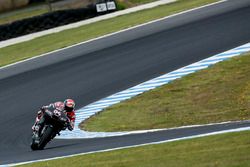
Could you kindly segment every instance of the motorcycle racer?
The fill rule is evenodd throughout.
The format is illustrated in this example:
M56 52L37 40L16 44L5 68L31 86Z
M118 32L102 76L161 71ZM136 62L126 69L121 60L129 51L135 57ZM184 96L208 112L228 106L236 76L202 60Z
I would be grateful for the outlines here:
M32 126L32 130L35 131L39 131L41 128L43 124L43 121L41 120L43 116L44 111L48 109L56 109L65 112L69 120L69 124L67 128L71 131L74 129L75 117L75 104L74 100L70 99L67 99L63 102L59 101L59 102L52 103L46 106L44 106L38 111L37 116L35 120L35 124Z

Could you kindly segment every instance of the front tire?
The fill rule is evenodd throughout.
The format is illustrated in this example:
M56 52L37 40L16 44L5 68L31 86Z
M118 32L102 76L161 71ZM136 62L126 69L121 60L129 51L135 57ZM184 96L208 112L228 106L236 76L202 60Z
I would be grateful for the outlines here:
M34 152L34 150L38 150L38 144L36 144L32 142L31 144L31 148Z
M38 145L39 143L37 141L38 137L37 132L33 132L32 137L31 145L30 146L33 151L36 150L38 150Z
M53 132L53 128L49 126L47 126L45 130L45 131L40 138L40 141L38 145L38 149L42 150L51 139L52 134Z
M34 142L36 141L33 139L32 140L31 146L30 146L33 151L36 150L38 150L38 144Z

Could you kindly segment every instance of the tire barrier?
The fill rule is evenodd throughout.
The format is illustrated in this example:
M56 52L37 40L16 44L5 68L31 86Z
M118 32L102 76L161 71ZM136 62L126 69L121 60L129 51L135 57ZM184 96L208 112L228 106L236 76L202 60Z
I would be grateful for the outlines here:
M21 20L13 22L13 23L2 25L0 27L0 41L1 41L17 37L24 35L41 31L72 23L90 18L95 17L99 15L106 14L114 11L116 10L111 10L104 12L97 12L96 7L96 5L91 5L85 8L57 11L53 12Z

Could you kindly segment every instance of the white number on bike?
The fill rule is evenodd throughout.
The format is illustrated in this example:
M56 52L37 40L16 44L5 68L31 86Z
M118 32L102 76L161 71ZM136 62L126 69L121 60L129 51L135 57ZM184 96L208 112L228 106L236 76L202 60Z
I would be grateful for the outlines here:
M55 116L60 117L61 116L61 112L57 110L54 110L54 112Z

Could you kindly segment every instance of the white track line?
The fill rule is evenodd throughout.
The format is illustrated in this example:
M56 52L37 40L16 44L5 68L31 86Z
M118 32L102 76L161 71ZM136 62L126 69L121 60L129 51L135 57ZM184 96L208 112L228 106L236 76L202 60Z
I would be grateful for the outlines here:
M96 151L84 153L81 153L72 155L57 157L45 159L30 161L18 163L14 164L2 165L0 167L7 167L11 166L22 165L36 162L40 162L53 160L65 158L73 157L81 155L85 155L90 154L99 153L112 151L124 149L131 148L139 147L144 146L158 144L166 143L183 140L192 139L197 138L204 137L221 134L233 132L237 132L250 130L250 127L245 127L247 128L240 128L228 130L226 130L215 132L208 133L197 135L190 136L173 139L165 140L156 142L152 142L141 144L130 146L119 147L111 149L108 149Z
M157 142L153 142L139 145L132 146L122 147L111 149L104 150L93 152L84 153L71 155L68 156L58 157L47 159L32 161L15 164L9 165L6 166L8 166L18 165L30 163L44 161L58 159L75 156L80 155L90 154L92 153L103 152L121 149L142 146L152 144L156 144L169 142L194 138L213 135L231 132L236 132L241 131L250 130L250 126L245 128L241 128L216 132L197 135L185 137L174 139ZM225 59L236 56L240 54L244 53L250 50L250 43L249 43L233 49L233 51L228 51L221 54L216 55L207 59L199 62L202 63L207 60L220 59L222 58ZM153 130L140 131L128 132L124 132L124 133L118 132L112 133L115 134L120 135L124 135L125 133L130 134L139 133L151 132L156 131L165 130L167 129L155 129ZM219 2L201 7L187 11L188 12L191 11L216 4L227 1L225 0ZM136 86L132 88L129 89L133 90L135 88L142 89L147 82L144 83ZM182 70L187 67L183 67L184 68L181 68L180 72L177 70L173 72L177 73L179 72L179 75L186 74L192 73L190 72L183 73L183 71ZM190 126L178 127L181 128L204 126L205 125L192 125ZM101 136L97 136L93 135L96 137L106 137L105 133L101 133L103 134ZM155 79L159 79L161 77L165 78L166 74L157 78ZM231 55L224 55L223 57L223 54L227 54L228 53L235 53ZM151 85L153 89L154 87L160 85L158 84L154 85ZM228 123L230 122L225 122L221 123L215 123L217 124L221 124ZM129 30L128 28L127 30L123 30L116 33L120 33L120 32ZM115 33L107 35L107 36L117 34ZM102 37L95 39L92 40L96 40L102 38L104 37ZM83 109L77 110L80 111L84 111L84 107ZM208 126L211 125L216 125L214 124L207 124ZM217 62L212 61L212 65L213 64ZM89 113L96 113L94 112L89 112L88 115L89 117ZM172 71L169 75L173 75ZM101 108L96 109L101 111ZM172 129L179 129L177 128L169 128ZM0 165L2 167L7 165ZM62 50L67 49L65 48L63 49L59 49ZM79 134L79 128L77 131L78 131ZM182 12L182 13L186 13L186 12ZM151 23L147 23L145 24L149 24ZM238 52L234 51L238 50ZM92 135L95 133L91 133ZM127 90L129 94L129 92L127 89L126 92ZM196 69L197 70L201 68ZM171 17L173 16L168 16ZM143 25L138 25L141 26ZM85 43L87 42L82 42ZM74 46L69 46L72 47ZM55 52L57 51L52 51ZM24 60L27 61L29 60ZM85 116L80 116L83 117Z
M6 47L9 46L23 42L29 41L43 36L52 34L75 28L81 27L82 26L100 21L110 19L119 16L136 12L147 9L153 8L158 6L167 4L172 3L177 1L175 0L160 0L153 2L138 6L123 10L114 12L109 14L104 15L81 21L58 27L34 33L11 39L3 41L0 42L0 48Z
M29 61L36 58L44 56L60 51L77 46L83 44L91 42L108 37L124 32L140 27L157 22L170 18L180 15L184 14L197 10L207 7L215 5L226 2L228 0L222 0L220 1L206 5L192 9L175 14L158 19L145 23L132 27L125 29L112 33L98 37L96 38L81 42L80 43L65 47L65 48L58 49L47 53L43 54L30 58L14 63L1 67L0 66L0 70L7 67L11 66L28 61ZM1 49L1 44L0 47Z
M57 138L63 139L86 138L97 137L110 136L114 136L133 133L137 132L109 132L111 133L98 132L94 133L94 132L88 133L90 132L81 131L79 128L79 124L86 119L109 107L122 101L126 100L150 90L168 83L174 80L208 67L221 61L226 60L231 57L239 56L243 53L250 51L250 43L243 45L225 52L216 55L200 61L187 66L181 68L169 73L163 75L145 82L123 91L117 93L90 104L76 111L76 121L75 125L76 129L71 132L67 131L62 132ZM214 60L216 57L216 61ZM230 53L230 55L227 54ZM148 131L143 131L146 132Z

